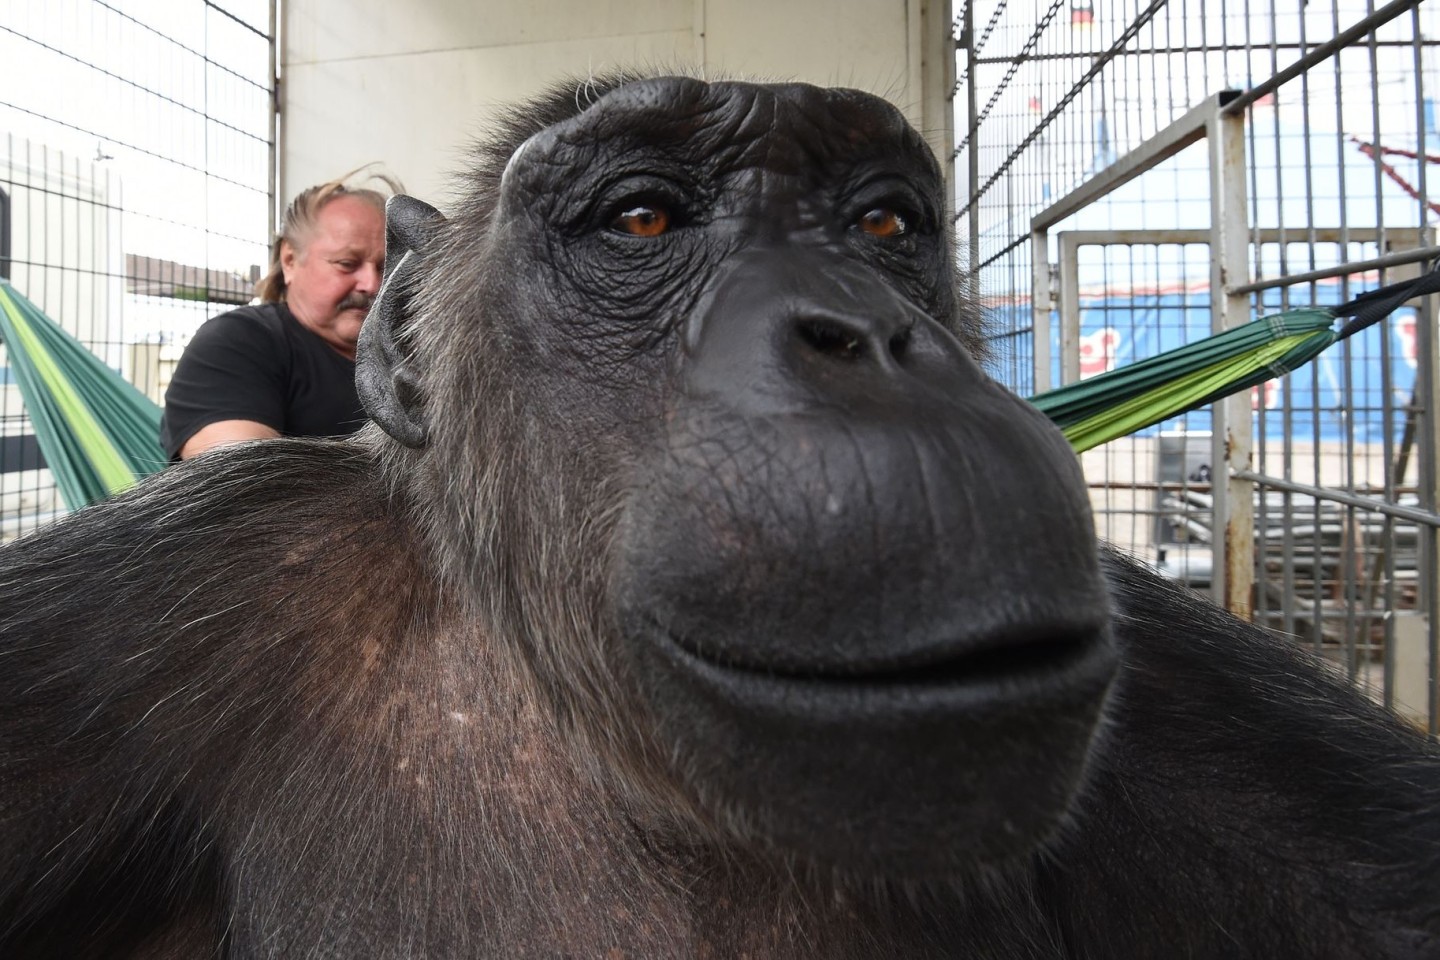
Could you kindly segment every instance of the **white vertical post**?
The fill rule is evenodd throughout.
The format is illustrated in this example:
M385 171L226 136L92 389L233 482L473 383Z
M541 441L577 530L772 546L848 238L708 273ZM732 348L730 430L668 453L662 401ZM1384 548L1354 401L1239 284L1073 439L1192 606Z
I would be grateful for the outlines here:
M1236 471L1252 469L1252 401L1247 391L1213 404L1212 491L1214 508L1212 593L1216 602L1244 620L1252 616L1254 578L1254 531L1253 484L1234 475ZM1230 291L1249 282L1249 234L1243 111L1228 115L1217 109L1207 122L1211 195L1211 227L1210 231L1212 332L1218 333L1250 321L1249 296Z
M1041 394L1051 389L1052 352L1051 347L1051 310L1052 296L1048 255L1048 233L1043 230L1032 231L1032 327L1034 370L1034 394Z
M1078 244L1068 241L1067 235L1062 233L1059 238L1059 309L1061 386L1078 382L1080 378L1080 338L1081 332L1078 269Z

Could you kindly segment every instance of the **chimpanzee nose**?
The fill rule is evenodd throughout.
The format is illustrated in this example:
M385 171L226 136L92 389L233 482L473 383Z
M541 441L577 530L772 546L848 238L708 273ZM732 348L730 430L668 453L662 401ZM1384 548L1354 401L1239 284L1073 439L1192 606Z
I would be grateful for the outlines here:
M792 320L794 332L799 342L796 349L813 351L817 356L840 365L874 364L883 368L903 363L916 321L902 311L887 311L878 315L871 314L857 315L818 306L810 312Z
M897 402L910 406L932 389L946 391L984 377L960 343L878 270L862 268L831 250L775 248L743 252L727 265L690 321L686 335L686 382L695 393L724 395L728 405L759 414L794 412L819 403L853 409Z

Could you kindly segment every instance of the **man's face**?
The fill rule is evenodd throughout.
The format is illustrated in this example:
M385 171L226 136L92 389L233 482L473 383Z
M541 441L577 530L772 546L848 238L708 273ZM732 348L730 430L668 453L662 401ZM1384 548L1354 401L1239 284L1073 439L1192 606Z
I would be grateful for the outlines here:
M302 238L303 248L298 250L287 243L282 246L281 263L287 285L287 305L298 320L345 357L353 359L360 328L381 282L384 259L384 217L372 204L351 196L340 196L319 209L311 235Z

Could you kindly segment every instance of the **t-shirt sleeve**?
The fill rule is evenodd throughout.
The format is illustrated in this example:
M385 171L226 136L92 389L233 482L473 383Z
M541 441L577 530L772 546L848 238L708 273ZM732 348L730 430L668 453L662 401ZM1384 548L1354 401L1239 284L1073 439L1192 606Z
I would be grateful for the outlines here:
M235 311L215 317L201 326L181 356L166 392L160 440L170 460L175 461L185 442L206 425L227 420L252 420L282 431L285 425L284 364L285 343L263 319L245 311Z

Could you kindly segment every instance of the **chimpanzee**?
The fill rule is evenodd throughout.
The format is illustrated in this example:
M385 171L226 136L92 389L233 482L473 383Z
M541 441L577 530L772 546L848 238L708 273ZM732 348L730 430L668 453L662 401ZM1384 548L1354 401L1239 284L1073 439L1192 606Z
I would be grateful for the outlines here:
M1078 463L1049 421L982 373L979 316L958 285L937 163L894 107L857 91L667 77L570 86L515 111L484 148L450 219L410 198L391 202L387 281L362 335L358 383L374 424L352 441L270 440L206 454L0 552L0 954L6 957L1275 958L1440 956L1440 762L1435 749L1294 650L1097 546Z

